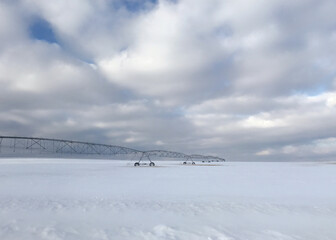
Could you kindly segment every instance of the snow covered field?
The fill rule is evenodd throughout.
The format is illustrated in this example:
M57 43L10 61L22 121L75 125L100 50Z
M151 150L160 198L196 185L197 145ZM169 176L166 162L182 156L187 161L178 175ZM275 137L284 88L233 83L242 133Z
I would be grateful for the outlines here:
M292 239L313 240L336 239L336 164L326 163L221 163L214 166L184 166L178 162L156 162L157 167L133 167L132 162L124 161L55 159L0 159L0 240L15 239L114 239L173 239L240 240L267 239L288 240Z

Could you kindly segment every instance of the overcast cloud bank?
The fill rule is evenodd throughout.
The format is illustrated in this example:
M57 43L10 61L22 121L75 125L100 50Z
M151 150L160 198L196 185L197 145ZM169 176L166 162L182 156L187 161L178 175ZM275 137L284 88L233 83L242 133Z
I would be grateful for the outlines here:
M159 148L178 151L220 155L231 160L327 160L334 159L336 152L336 17L336 2L331 0L313 1L268 1L264 0L244 1L188 1L137 1L79 0L75 1L5 0L0 2L0 133L6 135L43 136L108 143L146 149Z

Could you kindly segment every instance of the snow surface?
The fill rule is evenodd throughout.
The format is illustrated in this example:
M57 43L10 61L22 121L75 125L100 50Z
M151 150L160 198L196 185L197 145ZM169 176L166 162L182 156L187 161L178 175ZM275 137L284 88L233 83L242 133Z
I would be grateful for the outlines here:
M133 167L133 162L125 161L57 159L0 159L0 239L54 239L117 239L165 239L248 240L261 239L284 240L301 239L336 240L336 164L326 163L224 163L189 165L185 166L178 162L160 161L156 167Z

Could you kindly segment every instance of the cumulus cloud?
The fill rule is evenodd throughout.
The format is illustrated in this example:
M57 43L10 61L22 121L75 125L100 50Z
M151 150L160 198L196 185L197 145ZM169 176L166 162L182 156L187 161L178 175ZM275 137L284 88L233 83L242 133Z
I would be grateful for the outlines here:
M66 138L115 144L148 149L157 147L179 151L220 155L232 160L261 160L320 159L334 156L336 93L335 69L336 55L336 20L334 16L336 3L330 0L316 1L275 1L257 0L248 2L240 0L180 1L138 1L82 0L78 1L5 0L0 3L0 134ZM44 30L49 36L38 34ZM37 28L36 23L44 23Z

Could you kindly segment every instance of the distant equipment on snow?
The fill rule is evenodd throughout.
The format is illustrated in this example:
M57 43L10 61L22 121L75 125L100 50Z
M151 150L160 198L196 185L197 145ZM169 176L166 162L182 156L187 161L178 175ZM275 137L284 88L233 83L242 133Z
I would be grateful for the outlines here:
M174 159L182 159L184 164L195 164L195 161L210 162L225 162L224 158L213 156L207 156L195 154L189 155L183 153L163 150L155 150L143 151L121 146L76 141L57 139L26 137L0 136L0 157L8 157L12 156L23 157L82 157L99 158L135 160L134 166L146 165L155 166L155 164L151 159L161 159L165 158Z

